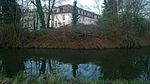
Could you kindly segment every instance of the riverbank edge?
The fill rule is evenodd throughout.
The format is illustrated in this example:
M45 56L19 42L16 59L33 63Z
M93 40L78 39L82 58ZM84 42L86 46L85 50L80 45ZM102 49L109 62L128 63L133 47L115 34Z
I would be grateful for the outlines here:
M119 46L113 47L101 47L97 48L99 47L92 48L94 47L90 48L91 47L86 48L82 47L78 48L70 47L69 48L67 47L63 48L65 47L43 47L39 46L33 47L34 46L30 47L28 46L24 47L12 48L10 48L0 47L0 49L65 49L78 50L98 50L111 49L137 49L146 48L150 48L150 45L146 46L139 46L127 48L128 47L117 47Z
M85 46L84 44L78 45L78 43L75 43L75 45L68 45L70 46L66 45L69 43L65 43L61 45L54 44L54 45L51 43L47 44L49 45L50 44L53 46L43 46L39 44L31 45L33 44L26 45L19 48L24 49L72 49L76 50L79 49L84 50L82 49L89 50L93 49L92 50L94 49L96 50L99 49L97 50L102 49L126 49L141 48L149 48L150 47L150 43L148 40L146 44L139 43L141 44L134 46L127 47L129 46L123 46L125 45L121 46L120 45L120 44L113 43L109 42L103 42L99 44L91 45L90 46L88 45ZM77 45L79 46L76 46Z
M128 34L124 36L121 32L117 31L115 33L113 32L108 33L108 35L103 35L99 28L93 26L91 27L81 26L81 27L73 29L74 28L66 27L57 29L47 30L42 30L30 32L28 31L23 31L18 38L17 40L16 37L8 36L7 39L1 40L0 43L0 47L3 48L35 48L40 49L38 48L53 49L110 49L119 48L117 49L124 48L137 48L146 47L150 47L150 37L148 36L137 35ZM9 33L8 31L7 33ZM14 35L13 33L12 35Z
M63 77L59 75L54 74L46 75L43 74L37 77L25 77L25 76L21 74L20 76L20 74L12 78L9 78L4 76L0 76L0 84L44 84L42 83L47 84L150 84L150 81L133 80L118 79L114 80L104 79L91 80L81 79L74 78L74 77L70 79L66 79Z

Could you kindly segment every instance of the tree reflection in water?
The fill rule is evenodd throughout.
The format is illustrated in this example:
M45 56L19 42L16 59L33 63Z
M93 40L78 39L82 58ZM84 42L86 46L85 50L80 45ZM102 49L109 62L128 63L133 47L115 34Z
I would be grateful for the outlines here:
M92 79L97 79L101 78L108 79L130 79L128 80L135 79L146 80L150 80L150 54L149 49L132 49L126 50L122 49L102 50L51 50L47 49L41 50L37 49L33 50L32 49L22 50L14 50L10 49L6 50L4 49L0 50L0 71L7 76L12 77L16 75L19 71L24 71L27 77L28 76L38 76L41 74L51 74L51 72L54 72L59 75L63 76L67 79L69 79L73 77L79 78Z
M150 56L143 56L145 57L139 56L139 59L136 60L135 65L136 66L137 66L140 71L140 75L139 79L142 80L150 80Z
M103 75L102 71L100 67L100 66L95 65L95 64L90 63L88 64L79 64L78 67L76 74L77 72L77 78L81 78L90 79L99 79L101 77L102 79Z
M74 77L72 76L76 76L78 78L93 79L97 79L103 76L101 72L100 66L98 66L94 64L91 63L87 64L83 64L75 65L73 66L77 66L79 67L75 69L74 67L75 70L73 70L73 67L71 63L69 64L70 63L64 64L66 63L59 62L55 60L45 60L45 62L41 61L44 59L37 59L37 58L35 59L31 58L33 59L29 59L24 62L25 67L25 71L24 69L26 75L29 76L39 76L41 74L50 74L51 71L57 73L57 74L62 76L67 79L70 79ZM75 71L75 74L72 73ZM43 67L44 66L46 67ZM40 73L41 72L43 73Z

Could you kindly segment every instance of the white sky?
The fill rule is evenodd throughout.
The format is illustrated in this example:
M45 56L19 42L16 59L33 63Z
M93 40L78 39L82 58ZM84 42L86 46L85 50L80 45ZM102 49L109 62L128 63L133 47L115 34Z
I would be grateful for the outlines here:
M95 0L77 0L77 6L81 8L85 9L89 11L94 12L98 14L99 14L99 12L97 8L96 9L96 4ZM61 2L57 4L60 5L64 5L68 4L73 5L74 0L64 0L66 1L60 0L55 0ZM102 12L102 8L101 7L103 3L104 0L96 0L99 1L99 2L100 7L99 5L100 10L100 14ZM45 0L46 2L43 4L49 3L47 2L49 1ZM63 3L62 4L62 2L63 2Z
M77 6L82 8L93 12L98 13L98 9L96 8L96 4L95 0L77 0L78 4L77 2ZM67 1L63 4L69 4L73 5L74 0L65 0ZM101 6L103 5L103 1L105 0L99 0L100 4L99 2L100 6L100 9L102 13L102 9Z
M78 7L88 10L92 12L99 13L97 7L96 9L96 5L95 0L77 0L78 3L77 4ZM68 4L73 5L74 0L66 0L66 1L58 5L63 5ZM99 0L100 10L100 12L102 12L102 8L101 7L103 3L104 0ZM48 3L47 0L45 0L46 2L42 4L46 4L45 3L47 4ZM20 5L22 0L18 0L18 2L20 2ZM31 1L29 0L23 0L24 1ZM64 0L59 0L61 2ZM23 3L26 4L26 2ZM31 4L31 3L30 2L30 4Z

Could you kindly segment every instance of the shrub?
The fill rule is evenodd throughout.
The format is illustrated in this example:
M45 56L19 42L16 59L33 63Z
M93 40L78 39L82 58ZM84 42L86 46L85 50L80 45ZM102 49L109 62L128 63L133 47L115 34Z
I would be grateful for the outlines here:
M14 23L10 24L7 24L1 27L0 30L1 28L0 34L1 32L0 39L1 37L0 42L0 46L6 48L16 48L21 47L21 25Z

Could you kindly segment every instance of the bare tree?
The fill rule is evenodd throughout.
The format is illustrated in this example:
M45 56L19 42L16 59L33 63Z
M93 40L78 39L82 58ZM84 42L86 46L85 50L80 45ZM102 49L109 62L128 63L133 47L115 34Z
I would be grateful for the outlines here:
M50 26L49 23L50 25L50 17L52 14L53 10L56 0L49 0L48 15L47 22L47 28L51 27Z
M46 28L45 23L45 19L43 18L45 18L43 10L41 3L41 0L35 0L35 2L32 0L31 0L31 4L32 3L37 7L37 11L39 15L41 24L42 26L42 28Z
M98 12L98 14L101 14L101 4L100 0L94 0L96 5L95 6L94 8L96 8Z
M56 4L57 5L63 5L61 4L67 0L46 0L44 1L48 1L48 8L47 9L48 11L47 16L48 14L47 21L47 28L54 26L52 25L54 24L50 23L50 21L53 22L53 16L54 18L53 10Z
M33 1L35 0L30 0L32 4L34 4L36 6L38 14L39 14L41 25L42 23L42 28L46 28L47 27L47 28L51 27L52 26L52 23L51 26L50 25L50 20L52 20L51 16L53 15L53 9L56 4L62 3L64 3L62 2L66 0L59 1L61 0L37 0ZM49 6L43 10L42 3L42 1L48 1L48 4L45 4ZM47 19L45 19L45 18L45 13L47 17ZM47 26L45 25L47 24ZM46 22L47 22L47 23L46 23Z

